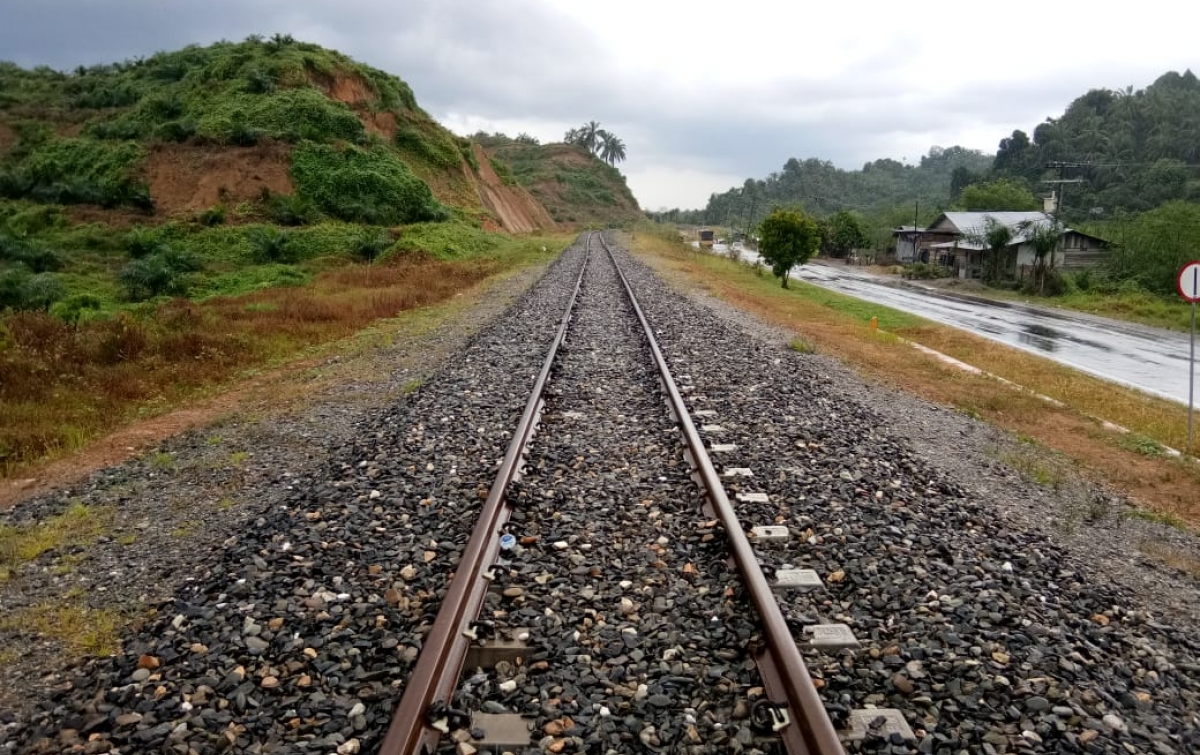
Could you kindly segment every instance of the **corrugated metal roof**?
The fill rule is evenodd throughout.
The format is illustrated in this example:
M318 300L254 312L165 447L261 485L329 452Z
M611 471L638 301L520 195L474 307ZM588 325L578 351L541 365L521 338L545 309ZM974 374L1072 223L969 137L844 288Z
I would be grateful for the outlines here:
M1014 230L1014 243L1018 243L1017 236L1021 235L1023 241L1028 231L1022 232L1021 226L1026 224L1035 225L1048 225L1053 221L1049 215L1041 211L991 211L989 212L946 212L943 216L962 234L968 236L981 236L986 233L989 218L1002 225L1010 227Z
M943 214L962 236L982 238L987 232L989 218L1002 225L1008 226L1014 231L1010 246L1027 242L1035 229L1041 227L1048 227L1055 221L1049 214L1039 211L998 211L996 212L948 212ZM1060 225L1059 230L1064 234L1075 231ZM960 241L959 246L966 249L965 245Z

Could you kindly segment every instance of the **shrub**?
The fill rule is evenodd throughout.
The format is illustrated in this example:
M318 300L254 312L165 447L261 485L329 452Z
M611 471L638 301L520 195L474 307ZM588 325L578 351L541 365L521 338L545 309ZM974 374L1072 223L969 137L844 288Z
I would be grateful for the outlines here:
M371 263L383 253L392 243L390 235L385 231L374 229L365 229L354 243L353 250L356 256L366 262Z
M507 164L491 156L489 162L493 170L505 185L511 186L516 185L516 180Z
M325 213L344 220L379 225L388 225L440 219L447 217L446 210L436 202L427 184L415 175L391 152L380 144L366 151L349 145L342 149L308 142L303 144L293 152L292 173L298 194L310 200Z
M157 296L170 295L186 295L188 284L185 275L203 268L200 259L193 255L165 247L161 251L142 258L133 260L122 269L120 277L129 298L134 301L143 301Z
M267 226L254 228L250 231L251 255L253 261L260 264L273 263L291 263L296 261L296 251L288 234L276 228Z
M124 241L125 247L132 258L139 259L160 252L165 246L165 242L160 238L159 233L154 229L135 225L126 235Z
M269 94L275 90L276 83L273 77L268 73L260 69L256 68L249 71L246 76L246 91L253 94Z
M82 80L82 91L70 98L69 103L71 107L83 109L97 109L127 107L138 102L142 95L141 91L131 82L95 77Z
M94 361L107 365L111 365L133 360L145 353L151 342L144 326L126 313L122 313L114 319L106 322L97 323L95 332L94 353Z
M53 250L31 245L26 252L17 260L24 264L34 273L46 273L60 271L64 265L61 259Z
M1067 284L1063 275L1056 270L1048 270L1043 281L1040 285L1035 276L1030 276L1023 281L1022 291L1028 294L1051 296L1059 296L1067 292Z
M217 205L201 212L196 219L200 224L209 227L220 225L225 222L226 212L224 205Z
M451 135L432 122L421 124L402 118L397 125L394 140L396 146L414 153L438 167L447 168L457 168L465 157Z
M54 140L35 150L0 183L0 192L16 198L26 197L53 203L88 203L106 206L128 205L152 210L148 189L135 178L135 169L143 154L139 145L129 142L114 145L92 139L78 138Z
M249 125L241 113L237 113L230 122L225 137L230 144L246 147L256 145L264 134L262 130Z
M66 220L60 207L37 205L29 205L14 212L2 223L12 235L22 237L33 236L49 229L60 228L66 226Z
M936 264L919 262L915 262L904 266L903 277L909 279L931 279L951 277L953 273L950 269L944 266Z
M229 93L205 110L199 121L198 132L204 137L247 147L266 137L294 142L307 139L324 142L339 140L362 143L366 138L365 130L357 115L346 105L331 100L314 88L308 86L281 90L267 94Z
M48 311L53 304L64 296L65 290L58 276L52 273L42 273L31 275L20 267L0 272L0 309Z
M24 287L23 295L24 299L23 308L48 312L53 304L65 296L65 289L59 277L52 273L39 273L29 278Z
M50 309L50 313L54 316L73 326L77 326L86 313L99 312L103 306L102 300L97 295L84 293L72 295L55 303Z
M269 218L281 225L290 226L297 226L306 225L315 221L318 214L311 201L293 194L282 194L272 195L267 192L265 200L266 210Z
M123 117L110 120L94 122L87 126L84 133L89 136L99 140L114 141L125 141L138 140L144 137L148 131L146 125L129 117Z
M0 271L0 310L9 309L19 310L24 308L24 287L31 276L24 268L13 268Z
M488 254L498 248L500 237L473 226L460 222L447 223L422 223L404 227L398 240L388 251L385 258L406 252L424 254L440 259L454 259Z
M29 242L23 239L14 238L5 234L0 234L0 259L23 265L35 273L55 272L61 269L63 265L61 258L53 251Z
M193 137L197 131L197 126L195 122L189 119L182 119L165 122L161 124L155 129L154 136L159 140L171 142L184 142Z

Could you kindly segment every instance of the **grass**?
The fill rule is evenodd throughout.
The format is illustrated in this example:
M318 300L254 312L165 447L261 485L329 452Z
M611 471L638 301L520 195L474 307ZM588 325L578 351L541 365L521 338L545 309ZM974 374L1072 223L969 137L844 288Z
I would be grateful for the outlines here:
M815 353L816 349L811 343L798 336L792 338L789 342L788 346L793 351L806 354Z
M1177 529L1183 530L1187 530L1187 524L1179 517L1169 514L1160 512L1141 509L1133 509L1124 515L1129 518L1142 520L1160 524Z
M1142 553L1195 578L1200 578L1200 560L1168 544L1155 540L1143 540L1138 543L1138 548Z
M1116 443L1122 448L1147 457L1162 457L1167 453L1162 444L1150 438L1134 433L1126 433L1117 437Z
M62 455L133 418L162 413L237 379L241 374L292 358L315 345L333 342L383 319L446 300L487 277L549 259L567 239L561 236L506 237L480 233L466 235L461 248L442 247L442 253L455 259L432 259L426 254L399 254L385 264L348 264L343 261L313 274L312 282L304 287L271 288L239 296L211 296L201 301L165 300L132 307L108 320L81 321L76 328L44 313L17 313L6 317L6 329L0 332L0 414L9 420L0 425L0 477L12 477L38 461ZM454 234L418 226L414 235L421 245L452 241Z
M1178 518L1192 527L1200 527L1200 465L1146 453L1152 446L1139 440L1134 448L1125 448L1114 434L1104 429L1097 418L1116 423L1160 446L1183 447L1186 441L1186 408L1079 373L1045 359L1006 348L969 334L803 284L784 291L775 278L759 277L745 267L716 256L694 252L671 234L643 226L634 233L631 246L657 268L789 330L823 354L834 356L870 380L894 386L1024 436L1061 455L1090 476L1129 494L1149 509ZM914 350L906 341L913 341L1030 389L1033 393L1019 391L985 375L972 375ZM1033 460L1015 462L1026 466L1030 477L1053 485L1053 472L1039 469ZM1032 394L1047 395L1065 404L1065 409L1049 405ZM871 317L878 317L879 331L871 331Z
M1110 293L1082 292L1069 293L1045 302L1050 305L1123 319L1148 325L1180 331L1188 331L1190 324L1190 314L1191 306L1177 297L1169 299L1144 291Z
M1065 479L1065 475L1060 466L1046 457L1047 453L1044 449L1038 450L1035 445L1023 443L1019 448L1002 451L997 455L999 459L1026 478L1042 486L1052 488L1062 484Z
M111 515L108 510L76 503L70 506L62 513L42 522L26 524L0 524L0 582L10 580L22 564L32 561L48 552L66 547L87 545L108 530Z
M176 528L171 531L171 536L177 539L184 539L191 536L201 524L198 520L188 520L179 524Z
M109 608L97 609L88 607L79 594L69 594L66 600L49 601L6 613L0 617L0 631L35 636L61 644L66 652L72 656L89 655L103 656L116 652L120 646L120 632L127 619L121 612ZM16 647L4 648L5 654L16 660L11 654L20 652Z

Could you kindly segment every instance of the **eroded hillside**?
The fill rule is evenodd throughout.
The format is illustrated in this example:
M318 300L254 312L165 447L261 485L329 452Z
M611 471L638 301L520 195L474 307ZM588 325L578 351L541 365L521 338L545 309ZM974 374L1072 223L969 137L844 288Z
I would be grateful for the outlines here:
M481 166L470 142L447 131L418 106L410 87L398 78L318 46L277 38L188 48L128 63L82 68L70 73L0 66L0 195L13 199L111 210L109 221L128 224L133 209L149 224L208 212L223 213L226 222L275 221L291 225L313 213L352 222L395 224L444 219L450 212L479 225L517 232L552 227L553 223L528 195L495 179L489 165ZM90 212L87 218L105 220L105 213ZM319 162L321 171L304 170Z
M540 144L511 139L501 135L476 134L473 138L485 147L488 154L498 165L504 179L523 187L542 204L556 222L571 224L598 223L604 225L619 224L640 218L641 211L622 174L582 147L566 143Z

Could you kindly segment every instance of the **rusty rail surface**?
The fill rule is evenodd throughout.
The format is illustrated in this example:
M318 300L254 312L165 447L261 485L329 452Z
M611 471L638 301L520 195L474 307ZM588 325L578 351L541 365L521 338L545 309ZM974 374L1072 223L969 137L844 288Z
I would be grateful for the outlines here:
M478 615L489 584L484 576L494 562L499 551L500 528L508 521L511 512L506 499L506 492L511 482L518 478L528 444L535 432L544 402L543 394L559 349L565 338L586 269L593 234L589 234L585 243L585 258L567 307L500 468L431 628L379 750L380 755L417 755L434 753L442 732L432 726L427 714L435 703L449 704L459 680L470 643L464 635Z
M727 535L728 546L762 624L767 651L758 661L769 698L787 712L791 722L777 729L789 755L845 755L836 731L810 676L769 584L693 422L654 335L629 283L601 233L599 241L612 260L643 329L657 367L670 410L681 430L694 468L710 502Z

